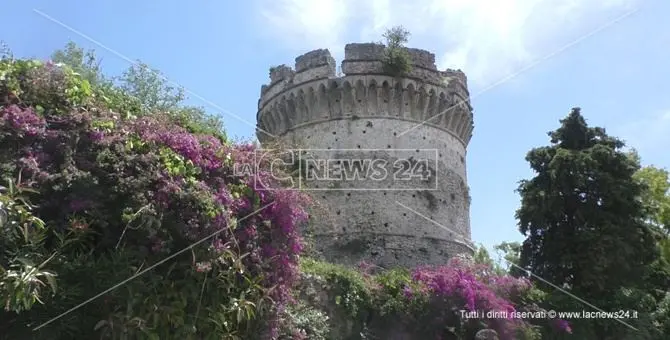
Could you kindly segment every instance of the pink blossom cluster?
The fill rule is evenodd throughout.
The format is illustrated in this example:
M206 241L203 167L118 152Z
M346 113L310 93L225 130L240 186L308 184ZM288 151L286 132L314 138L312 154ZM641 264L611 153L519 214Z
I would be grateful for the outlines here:
M403 292L407 298L411 298L417 294L422 294L437 298L444 303L451 306L455 304L457 308L469 311L503 311L510 315L518 309L513 300L531 288L531 284L526 278L517 278L507 275L497 275L492 273L487 266L475 264L456 258L450 261L447 265L434 267L423 267L415 269L412 274L412 279L421 285L417 292L406 286ZM528 326L527 321L520 319L498 319L482 320L488 323L488 326L496 330L502 339L514 339L515 331L520 328ZM563 331L570 332L569 324L563 320L558 320L556 325Z
M22 108L16 105L11 105L0 109L0 127L4 126L14 131L21 136L36 136L44 132L46 127L44 119L35 113L35 111L30 108Z
M255 146L248 144L224 144L212 136L192 134L159 115L130 120L119 119L111 112L98 112L96 117L78 112L42 117L29 108L13 105L0 109L0 132L22 147L11 152L17 156L16 163L26 176L32 176L38 186L61 180L68 176L84 176L68 179L72 184L94 173L118 188L114 190L146 198L165 212L173 214L173 222L182 224L184 236L193 241L221 230L211 241L212 257L194 262L194 271L208 271L215 262L215 258L227 247L235 245L240 255L248 253L243 259L246 273L262 278L262 285L271 290L271 296L278 309L289 300L292 289L298 278L298 257L304 248L298 227L307 220L306 205L310 202L306 195L296 191L282 190L269 173L261 168L254 168L254 173L238 176L232 169L233 162L249 162L254 160ZM79 190L77 196L68 195L52 202L54 211L61 211L65 220L68 214L91 213L91 209L104 206L95 202L96 190ZM160 169L158 150L166 147L180 155L199 170L194 181L187 181ZM158 231L146 240L146 247L155 252L163 252L168 244ZM98 156L101 152L121 159L126 163L112 164L115 169L100 169ZM128 149L130 138L138 139L148 147L142 149ZM97 128L93 122L97 119L114 121L113 127ZM67 173L59 163L64 157L75 157L68 161ZM75 143L79 143L77 153L63 154ZM215 215L210 216L203 212L213 210ZM237 221L235 229L230 229L233 220ZM103 207L103 213L110 213L109 207ZM132 240L138 244L144 240Z

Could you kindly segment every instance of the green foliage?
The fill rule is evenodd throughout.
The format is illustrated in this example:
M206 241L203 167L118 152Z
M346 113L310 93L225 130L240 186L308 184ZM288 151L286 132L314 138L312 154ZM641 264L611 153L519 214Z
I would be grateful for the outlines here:
M52 259L55 254L51 255L42 251L46 237L45 223L31 212L36 207L31 204L28 195L32 190L21 185L20 177L16 183L12 180L7 180L8 188L0 187L0 241L0 300L5 302L4 309L17 313L30 310L36 302L43 303L40 297L44 295L43 288L50 288L53 294L57 288L55 278L56 274L44 268Z
M108 77L103 74L100 66L101 62L93 50L86 51L70 41L64 49L54 52L51 57L53 62L67 65L77 74L79 78L88 82L92 88L98 103L117 112L122 114L126 117L147 115L155 113L168 113L175 123L193 133L213 135L223 142L228 140L220 117L206 113L202 107L182 105L186 97L184 88L173 85L160 71L152 69L146 64L138 62L130 67L120 77Z
M664 238L659 241L660 254L661 254L660 258L665 260L667 262L665 263L670 263L670 238Z
M531 150L526 158L537 174L533 179L521 182L519 189L522 199L522 206L517 212L521 232L527 236L521 254L521 265L558 286L567 285L577 291L589 291L596 294L639 281L647 265L656 258L654 241L649 228L644 222L643 208L637 199L643 189L632 179L639 166L622 152L623 142L606 134L602 128L588 128L578 109L573 109L572 113L561 122L562 126L554 132L550 133L552 145Z
M670 181L667 170L659 169L652 166L648 166L641 169L635 173L634 178L640 183L644 189L641 196L641 200L645 211L646 220L652 227L655 233L660 254L659 258L650 265L650 272L644 278L644 287L648 291L655 297L659 305L663 305L664 301L669 290L668 283L670 280ZM633 156L639 158L635 153Z
M61 63L67 65L80 75L81 79L88 81L92 86L99 86L111 84L111 80L107 79L103 74L101 68L101 62L96 55L95 50L90 50L86 51L82 48L77 46L73 41L68 42L63 50L58 50L53 53L50 60L55 63Z
M173 86L158 70L151 69L148 65L138 61L127 70L123 74L120 78L121 87L128 94L141 100L143 111L147 113L160 112L167 112L179 107L179 105L185 98L185 92L183 88Z
M665 230L666 233L670 234L670 180L668 170L656 168L652 166L647 166L636 172L634 178L643 185L645 189L642 196L642 202L646 210L647 215L651 224L661 229Z
M0 98L0 105L18 104L35 107L39 114L43 114L45 109L53 110L57 113L63 113L83 105L89 100L93 92L90 83L81 77L68 66L59 66L51 64L45 64L36 60L24 60L2 59L0 63L0 92L7 94L6 98Z
M484 265L464 264L456 260L443 267L429 268L418 268L412 271L405 269L382 270L374 274L368 272L370 268L363 264L359 270L329 263L303 258L300 266L306 279L325 290L327 298L333 300L324 302L322 292L303 288L300 298L327 310L333 305L340 308L336 311L330 310L332 328L331 338L342 338L347 334L357 334L350 339L359 338L359 334L384 338L401 329L424 338L439 336L469 338L479 330L487 327L483 320L461 319L460 312L470 301L480 305L485 310L505 310L510 307L524 310L525 306L535 304L543 298L542 292L535 289L527 290L527 281L515 279L505 275L499 276ZM538 327L515 320L511 329L500 327L507 332L504 339L537 340ZM472 281L458 283L454 279L454 275L462 276L463 280L478 280L493 284L493 286L481 285ZM511 304L505 298L517 299ZM495 296L497 291L503 298ZM344 311L341 316L338 311Z
M308 275L313 275L324 278L328 283L328 289L335 293L335 304L344 308L352 318L357 318L371 306L372 300L372 293L369 286L367 278L360 273L347 267L330 263L318 261L306 258L301 260L301 272Z
M75 66L9 58L0 60L0 176L5 186L0 186L0 269L0 333L4 339L249 339L285 302L296 276L297 255L302 249L296 226L306 218L298 202L305 202L300 194L278 190L261 195L248 185L256 180L234 175L231 167L237 159L249 159L254 147L221 143L223 135L190 133L188 127L196 131L200 123L190 118L198 112L178 105L172 112L148 112L145 104L163 96L150 90L169 92L165 87L140 87L145 98L139 98L101 76L94 60L72 45L57 57ZM253 210L272 202L277 212L246 219ZM137 73L131 80L139 84L147 73ZM175 254L167 263L166 255ZM182 113L182 122L174 118Z
M521 244L518 242L503 242L494 247L497 252L501 253L506 265L507 265L507 270L510 275L517 277L526 276L523 270L521 269L520 264Z
M280 339L287 340L305 339L314 340L331 340L329 336L331 329L329 322L329 317L323 312L308 305L301 301L295 304L288 306L285 316L286 327L282 331L280 335Z
M186 159L169 148L164 147L159 150L159 155L161 162L165 167L166 171L172 176L178 176L183 178L187 183L193 184L197 181L197 177L201 172L200 168L194 165L192 161Z
M533 179L522 181L519 188L522 199L522 206L517 212L520 230L526 237L521 250L520 265L555 285L569 289L572 294L582 297L605 310L635 309L641 312L650 310L649 305L639 304L652 298L645 290L645 282L658 255L653 229L647 223L647 211L639 198L645 193L644 188L634 177L639 168L638 160L623 152L623 142L606 134L602 128L589 128L577 107L561 123L561 127L550 134L552 145L531 150L526 157L536 175ZM574 331L578 338L606 338L631 331L624 326L610 320L575 320ZM580 310L585 307L560 291L549 295L544 303L556 310Z
M404 44L407 43L410 33L400 25L387 30L383 36L386 40L384 53L383 66L385 72L393 76L401 76L410 72L412 68L412 63L411 58Z
M383 317L386 316L392 317L406 315L414 315L419 316L425 313L424 307L428 302L424 296L419 295L412 299L408 299L406 293L408 290L417 291L421 288L419 284L412 279L411 272L405 269L391 269L373 276L373 284L377 289L374 304L378 314Z
M506 272L503 266L498 262L493 260L490 255L487 249L482 245L478 245L475 250L474 259L475 263L484 265L490 267L495 273L500 275Z
M517 242L503 242L493 247L497 255L502 257L502 260L494 260L491 256L486 248L482 245L477 246L475 250L474 259L475 263L484 265L490 268L497 275L502 275L506 273L516 277L527 276L519 267L519 259L521 248L521 244Z
M8 45L4 41L0 40L0 60L9 59L14 59L13 53L12 52Z
M670 334L670 292L667 292L663 298L657 306L657 309L652 313L653 321L657 326L659 330L662 334Z

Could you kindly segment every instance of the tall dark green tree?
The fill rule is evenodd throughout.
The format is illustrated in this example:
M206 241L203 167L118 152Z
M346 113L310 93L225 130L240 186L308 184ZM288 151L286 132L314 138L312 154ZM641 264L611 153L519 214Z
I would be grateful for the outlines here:
M533 149L527 154L526 159L536 174L534 178L522 181L518 189L522 199L521 205L516 214L521 232L526 236L520 255L520 266L557 286L566 288L573 294L603 309L626 309L620 305L608 305L616 294L631 296L630 290L643 286L641 282L658 256L656 242L641 199L644 188L633 176L640 167L639 162L622 150L624 142L607 134L603 128L588 126L578 107L574 108L566 118L560 121L561 125L556 131L550 132L551 145ZM610 339L616 325L615 321L594 326L594 331L588 336L596 336L601 339ZM577 304L573 308L591 309L590 307ZM574 299L563 295L564 301Z

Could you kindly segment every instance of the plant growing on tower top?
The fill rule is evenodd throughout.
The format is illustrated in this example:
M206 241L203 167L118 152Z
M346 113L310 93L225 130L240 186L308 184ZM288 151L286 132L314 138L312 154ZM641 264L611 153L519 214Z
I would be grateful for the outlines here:
M386 39L383 63L384 71L393 76L400 76L406 74L411 71L411 59L409 54L404 45L407 41L411 33L401 26L396 26L387 30L382 36Z

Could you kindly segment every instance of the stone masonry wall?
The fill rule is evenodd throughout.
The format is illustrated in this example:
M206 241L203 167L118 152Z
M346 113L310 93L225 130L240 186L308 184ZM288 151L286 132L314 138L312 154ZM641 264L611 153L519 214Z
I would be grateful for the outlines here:
M461 71L437 71L433 53L416 49L408 49L413 62L412 72L400 78L384 75L382 62L384 46L375 44L350 44L345 47L345 59L342 63L343 77L335 77L335 61L327 50L316 50L296 58L295 70L284 65L271 69L271 84L262 86L258 115L258 139L265 145L277 139L294 148L309 149L302 158L315 160L303 186L319 201L322 214L310 224L316 247L329 261L353 265L363 260L385 267L443 263L455 254L472 253L469 213L470 200L466 172L466 149L473 131L472 110L468 99L467 80ZM353 166L368 165L357 177L340 180L318 178L324 168L333 168L319 161L336 159L337 166ZM375 177L370 171L369 160L381 160L387 176ZM407 174L423 174L415 178L402 177Z

